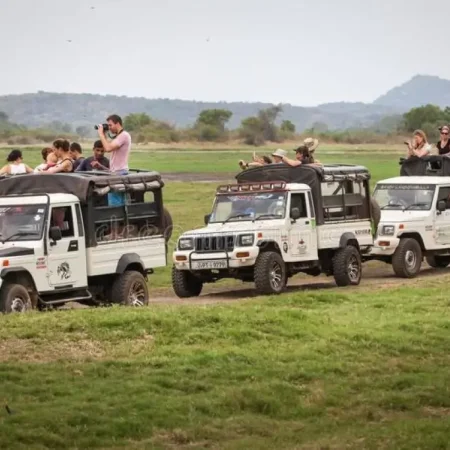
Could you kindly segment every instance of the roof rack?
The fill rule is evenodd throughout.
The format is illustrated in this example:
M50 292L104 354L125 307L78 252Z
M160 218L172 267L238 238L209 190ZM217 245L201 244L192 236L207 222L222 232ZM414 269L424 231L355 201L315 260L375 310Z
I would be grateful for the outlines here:
M63 193L72 194L78 197L81 202L87 202L88 198L93 195L104 195L111 191L122 192L138 191L142 192L158 190L162 188L164 184L159 173L152 171L134 171L126 175L118 175L108 172L94 171L90 172L62 173L53 174L37 173L6 176L0 179L0 196L30 194L40 194Z

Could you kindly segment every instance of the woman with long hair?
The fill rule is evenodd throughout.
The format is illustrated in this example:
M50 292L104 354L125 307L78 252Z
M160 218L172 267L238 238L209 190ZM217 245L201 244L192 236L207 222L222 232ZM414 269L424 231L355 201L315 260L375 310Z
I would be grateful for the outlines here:
M54 166L47 169L44 173L70 173L74 171L74 163L70 153L70 145L69 141L62 139L58 139L53 142L53 148L55 153L58 158L58 163Z
M34 172L30 167L23 163L23 156L21 150L15 149L8 154L7 160L8 164L3 167L0 171L0 175L8 174L11 175L30 173Z
M405 142L408 146L408 157L416 156L419 157L423 157L429 155L431 151L431 146L428 142L425 132L421 130L416 130L413 134L413 142Z

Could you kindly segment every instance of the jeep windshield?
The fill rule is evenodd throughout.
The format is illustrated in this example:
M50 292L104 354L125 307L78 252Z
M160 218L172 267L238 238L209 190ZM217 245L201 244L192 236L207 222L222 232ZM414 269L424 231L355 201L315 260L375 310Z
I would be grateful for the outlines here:
M285 217L286 201L286 193L280 192L259 193L254 192L250 193L226 194L217 195L209 223L244 221L249 221L258 220L259 216L263 220L283 219Z
M373 197L377 202L382 210L430 210L431 208L436 186L425 184L421 185L417 184L377 184Z
M44 226L47 206L44 204L34 204L32 205L16 205L0 206L0 242L11 241L40 240Z

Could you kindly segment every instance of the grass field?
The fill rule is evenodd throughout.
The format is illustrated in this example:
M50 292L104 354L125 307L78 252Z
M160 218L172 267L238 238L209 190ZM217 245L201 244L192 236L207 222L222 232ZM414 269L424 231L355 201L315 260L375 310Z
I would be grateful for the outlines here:
M0 317L0 396L14 413L0 412L0 449L91 449L361 449L450 449L450 386L448 341L450 330L448 287L450 275L445 269L437 276L408 280L401 286L387 285L381 278L378 284L355 288L300 289L277 297L243 299L214 305L182 304L154 304L147 309L106 308L39 313ZM237 159L251 155L251 150L202 151L195 149L181 151L157 150L134 152L130 166L169 172L235 172ZM215 183L167 183L164 198L176 226L174 237L182 230L202 225L213 198ZM374 181L399 174L398 151L352 148L343 154L342 149L328 148L319 154L322 161L363 164L370 168ZM163 268L150 277L151 288L170 286L169 268ZM27 153L27 162L33 166L40 162L37 151Z

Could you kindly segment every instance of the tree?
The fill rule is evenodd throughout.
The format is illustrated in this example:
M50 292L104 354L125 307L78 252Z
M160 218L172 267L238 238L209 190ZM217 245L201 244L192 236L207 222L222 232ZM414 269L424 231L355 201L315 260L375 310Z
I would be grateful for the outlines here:
M223 109L208 109L200 112L195 125L208 125L217 128L220 132L224 133L226 124L230 119L232 115L231 111Z
M286 132L284 133L294 134L296 130L296 128L294 124L289 120L283 120L280 127L281 131Z
M258 116L264 135L264 139L274 142L278 142L278 129L275 123L278 116L282 111L281 105L276 105L259 111Z
M417 129L422 129L425 124L437 124L441 121L445 121L446 117L446 113L437 106L429 104L428 105L411 109L411 110L404 114L403 118L405 131L412 132Z
M145 113L132 113L124 118L124 128L129 131L138 131L147 126L151 124L153 120L150 116Z
M0 112L0 122L5 123L9 121L9 117L8 116L5 112L1 111Z
M78 126L75 131L76 131L76 134L82 138L84 138L88 137L91 133L91 131L89 127L84 125L80 126Z
M264 144L265 141L263 125L259 117L249 117L242 120L241 125L239 132L241 137L247 145L251 145L258 146Z

